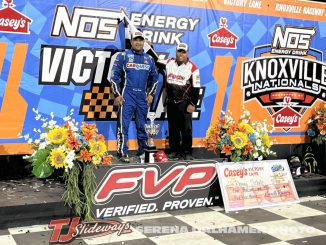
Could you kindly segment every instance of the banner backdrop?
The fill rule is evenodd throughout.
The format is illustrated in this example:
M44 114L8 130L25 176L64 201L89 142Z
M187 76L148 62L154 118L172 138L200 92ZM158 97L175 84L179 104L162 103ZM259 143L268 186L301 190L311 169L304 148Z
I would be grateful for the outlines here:
M122 16L127 14L132 24L142 31L152 43L156 51L170 57L174 57L176 43L185 42L190 46L189 57L200 69L202 87L197 111L193 113L194 145L201 146L208 127L224 111L230 110L235 118L240 116L243 104L251 111L253 120L266 120L276 128L271 135L281 144L289 143L293 144L305 142L306 123L314 106L326 100L326 74L323 54L325 49L326 26L325 5L303 1L217 0L173 0L155 1L130 0L120 1L104 0L92 1L88 0L72 1L60 4L55 1L25 0L3 0L0 14L0 154L28 153L30 149L24 139L19 137L19 133L33 135L33 131L41 127L41 122L34 118L33 108L48 117L53 113L55 120L59 123L74 109L74 117L78 122L87 121L96 122L98 128L108 141L109 148L115 150L116 107L114 104L107 77L110 69L111 57L117 52L125 49L125 29ZM162 125L157 138L157 146L166 147L167 127L161 95L162 91L162 77L151 110L156 113L156 121ZM130 148L136 149L135 128L133 123L129 132Z

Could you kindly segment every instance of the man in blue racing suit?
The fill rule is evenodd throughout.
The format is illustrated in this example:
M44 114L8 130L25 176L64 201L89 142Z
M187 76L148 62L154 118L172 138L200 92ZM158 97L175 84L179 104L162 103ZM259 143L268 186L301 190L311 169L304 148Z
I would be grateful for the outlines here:
M153 58L143 50L145 40L143 34L140 32L135 32L132 36L131 43L132 49L119 53L116 58L112 68L111 83L111 87L115 98L115 102L119 107L117 127L117 150L121 162L130 162L128 154L128 134L129 124L134 114L137 132L138 148L138 155L140 156L144 154L144 150L147 146L146 141L148 137L145 131L145 125L147 117L148 107L151 104L156 91L158 76Z

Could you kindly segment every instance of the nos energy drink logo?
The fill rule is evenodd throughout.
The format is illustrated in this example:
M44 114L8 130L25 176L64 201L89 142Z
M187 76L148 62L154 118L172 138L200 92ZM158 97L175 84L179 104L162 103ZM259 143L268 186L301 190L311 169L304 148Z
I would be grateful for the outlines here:
M258 100L262 107L266 108L270 114L275 128L281 128L286 131L299 127L301 118L304 114L307 108L311 106L318 98L325 101L326 95L326 66L322 61L322 52L310 47L311 41L316 32L315 28L307 28L286 26L282 29L280 25L275 26L273 39L271 45L256 47L253 59L246 60L242 64L242 88L244 92L244 102L254 99Z

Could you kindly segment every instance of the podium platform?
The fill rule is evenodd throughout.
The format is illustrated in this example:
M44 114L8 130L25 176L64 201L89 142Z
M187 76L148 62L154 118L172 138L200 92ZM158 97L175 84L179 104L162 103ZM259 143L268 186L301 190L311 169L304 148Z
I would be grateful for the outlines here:
M19 226L25 226L50 223L49 222L53 219L72 217L73 216L71 210L62 203L61 196L64 191L64 187L63 183L57 180L47 180L43 181L32 178L24 178L26 179L14 180L6 180L0 181L0 191L1 195L0 204L0 229ZM306 177L301 177L293 180L294 181L299 197L322 195L326 195L326 176L314 174Z

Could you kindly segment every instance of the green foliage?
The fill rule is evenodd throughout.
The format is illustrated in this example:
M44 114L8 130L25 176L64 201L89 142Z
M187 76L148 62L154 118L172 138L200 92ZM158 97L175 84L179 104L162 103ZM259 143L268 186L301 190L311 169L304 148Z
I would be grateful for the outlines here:
M50 151L47 149L43 149L36 152L35 155L30 157L29 161L32 162L33 169L32 171L34 175L38 178L46 178L50 176L51 176L54 171L54 169L49 163L49 157Z

